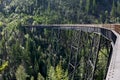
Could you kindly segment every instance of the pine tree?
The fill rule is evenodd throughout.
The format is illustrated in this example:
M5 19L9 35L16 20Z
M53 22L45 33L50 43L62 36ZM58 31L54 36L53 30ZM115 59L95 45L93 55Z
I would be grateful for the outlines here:
M109 22L108 15L108 11L105 11L105 20L106 18L105 23L107 23Z
M112 17L115 17L116 15L116 8L114 0L113 2L111 12L112 13L110 13Z
M90 8L90 0L86 0L86 7L85 7L87 14L89 12Z
M120 1L118 0L117 3L117 13L120 17Z
M3 22L0 21L0 27L3 27Z
M92 4L93 3L92 9L92 13L95 13L96 5L96 0L93 0Z
M15 72L16 78L18 80L26 80L27 76L28 76L26 72L25 73L25 69L24 66L20 65L19 66L17 69L16 74Z
M61 61L56 67L56 78L59 80L68 80L68 72L63 70L62 68Z
M38 72L38 76L37 80L45 80L43 76L39 73Z
M55 70L53 66L51 66L48 71L48 76L47 80L56 80L57 79L55 74Z
M33 75L30 79L30 80L34 80L34 79Z

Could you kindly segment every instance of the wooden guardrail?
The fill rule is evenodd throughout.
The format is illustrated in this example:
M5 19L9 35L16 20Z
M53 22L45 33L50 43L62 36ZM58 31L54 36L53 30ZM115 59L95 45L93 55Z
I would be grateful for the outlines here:
M114 25L115 29L114 30L120 34L120 24L118 25Z
M113 30L120 34L120 24L103 24L102 27L112 30Z
M102 24L102 27L110 30L114 30L115 28L113 24Z
M42 26L44 26L42 27L47 26L51 27L55 26L58 27L56 26L60 27L58 26L64 27L71 26L75 27L73 26L84 27L82 26L89 27L100 27L105 28L111 30L113 30L120 34L120 24L53 24L51 25L32 25L33 26L32 27L36 26L35 27L39 26L37 27ZM32 26L30 25L28 25L26 26Z

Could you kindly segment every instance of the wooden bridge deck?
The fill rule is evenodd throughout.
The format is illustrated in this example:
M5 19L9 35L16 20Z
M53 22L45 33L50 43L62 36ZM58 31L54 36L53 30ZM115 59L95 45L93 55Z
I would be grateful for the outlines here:
M116 40L115 44L112 44L113 48L112 56L111 59L110 64L108 70L107 77L106 75L106 80L120 80L120 24L116 25L111 25L107 24L109 25L103 25L103 27L107 28L113 31L113 33L117 36L117 40Z
M110 64L109 67L107 75L106 80L120 80L120 35L114 31L113 31L115 35L116 33L117 38L116 42L113 46L113 51Z

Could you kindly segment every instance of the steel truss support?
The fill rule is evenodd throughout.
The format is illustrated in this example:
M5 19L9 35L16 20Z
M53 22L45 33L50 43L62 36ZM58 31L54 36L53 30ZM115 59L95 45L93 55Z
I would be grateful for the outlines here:
M70 80L101 80L105 77L105 73L107 70L107 62L109 58L110 49L111 45L109 40L106 39L99 34L92 32L85 32L79 29L79 30L72 29L68 29L52 28L42 28L42 30L40 29L36 29L36 32L39 32L34 35L43 35L44 38L47 39L46 42L48 45L48 49L46 53L50 59L49 61L50 61L52 66L56 67L56 66L60 61L64 63L64 69L68 69L68 75ZM49 34L45 34L45 30L43 29L46 29L48 33ZM98 79L99 75L101 78L102 79ZM45 37L46 36L48 37Z

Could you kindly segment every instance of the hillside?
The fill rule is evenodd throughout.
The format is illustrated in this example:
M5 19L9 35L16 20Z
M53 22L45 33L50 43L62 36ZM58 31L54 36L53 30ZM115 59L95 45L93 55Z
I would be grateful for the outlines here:
M80 30L81 29L76 28L76 30L72 28L67 28L56 27L52 25L52 29L48 26L44 27L42 25L53 24L105 24L109 23L111 24L120 23L120 0L0 0L0 80L101 80L105 79L107 71L107 67L109 62L110 54L108 54L112 52L111 43L112 40L109 40L105 37L90 30L96 30L110 36L115 36L111 33L107 33L104 29L100 29L96 28L96 29L89 28L84 31ZM37 27L31 25L39 25L42 24L41 26ZM84 32L87 30L89 32Z
M120 1L118 0L20 0L22 1L16 0L0 0L0 21L7 23L8 23L16 19L17 19L23 23L21 24L34 24L32 25L39 24L55 24L72 23L76 24L87 23L91 24L92 23L119 23L120 21ZM7 21L5 20L8 19Z

